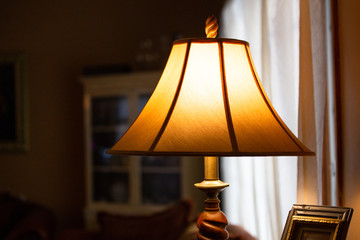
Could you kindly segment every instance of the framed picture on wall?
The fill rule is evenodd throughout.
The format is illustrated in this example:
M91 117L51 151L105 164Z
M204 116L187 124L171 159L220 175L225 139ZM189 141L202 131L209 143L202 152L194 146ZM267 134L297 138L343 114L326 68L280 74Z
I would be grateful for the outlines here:
M337 207L313 205L304 205L294 204L289 214L282 236L281 240L345 240L352 215L353 209L344 207Z
M26 114L26 98L25 75L25 56L22 54L0 54L0 152L23 152L27 150L28 146L28 134Z

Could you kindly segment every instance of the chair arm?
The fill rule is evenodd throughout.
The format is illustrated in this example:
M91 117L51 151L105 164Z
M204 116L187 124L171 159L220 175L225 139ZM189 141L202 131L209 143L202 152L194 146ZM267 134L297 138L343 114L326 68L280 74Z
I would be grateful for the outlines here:
M43 207L38 206L34 206L29 209L27 214L17 223L11 231L6 238L6 240L36 240L48 240L52 238L55 230L56 221L54 216L51 211Z

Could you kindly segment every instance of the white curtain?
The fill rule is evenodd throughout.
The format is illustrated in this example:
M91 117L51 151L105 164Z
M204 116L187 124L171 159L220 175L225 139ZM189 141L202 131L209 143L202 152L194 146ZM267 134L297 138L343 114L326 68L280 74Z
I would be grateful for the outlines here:
M288 213L293 203L336 205L339 197L336 181L336 130L334 126L335 113L333 91L331 41L331 17L330 0L311 0L307 1L291 0L228 0L224 8L220 24L222 37L228 37L246 40L250 43L250 48L258 73L266 91L278 113L291 130L311 149L316 152L316 157L301 157L297 164L297 158L227 158L222 160L222 166L223 179L230 183L230 189L224 192L224 208L230 222L242 225L261 240L272 239L279 239Z
M228 0L225 5L220 23L220 33L221 37L233 38L245 40L250 43L250 50L258 73L263 85L277 112L291 130L297 135L298 129L299 81L299 0ZM282 157L252 158L245 157L241 158L222 158L222 176L223 180L230 183L230 188L224 191L223 207L230 223L241 225L260 240L280 239L287 215L293 203L297 203L297 157Z

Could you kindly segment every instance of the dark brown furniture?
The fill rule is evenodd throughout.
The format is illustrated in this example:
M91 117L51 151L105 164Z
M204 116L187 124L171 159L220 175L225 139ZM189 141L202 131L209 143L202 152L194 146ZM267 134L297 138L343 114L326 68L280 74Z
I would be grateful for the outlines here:
M27 201L17 196L6 193L0 193L0 239L7 240L48 240L53 238L56 224L55 217L51 211L45 207L33 202Z

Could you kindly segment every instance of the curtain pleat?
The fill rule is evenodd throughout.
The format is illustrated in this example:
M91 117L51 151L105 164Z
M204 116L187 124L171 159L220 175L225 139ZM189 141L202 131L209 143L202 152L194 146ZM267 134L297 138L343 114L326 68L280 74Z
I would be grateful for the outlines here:
M311 204L330 204L330 188L329 184L331 176L329 166L330 166L329 153L329 132L327 117L327 103L328 75L327 60L326 17L325 0L312 0L308 1L301 1L300 6L300 75L300 83L299 134L303 141L308 147L316 152L316 156L312 157L303 157L299 159L298 172L298 203Z

